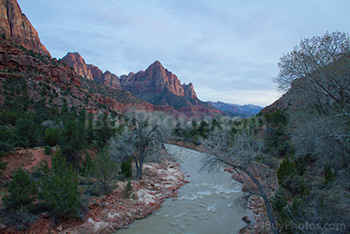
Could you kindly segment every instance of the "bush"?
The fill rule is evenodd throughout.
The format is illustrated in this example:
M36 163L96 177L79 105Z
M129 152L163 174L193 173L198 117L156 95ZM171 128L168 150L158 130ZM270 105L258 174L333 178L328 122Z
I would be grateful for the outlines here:
M297 172L296 169L294 162L290 161L288 157L281 162L279 169L278 167L277 174L278 182L281 186L286 187L290 184L293 178Z
M37 216L30 213L22 209L20 209L13 212L7 213L5 218L1 221L8 227L15 227L15 229L21 233L26 233L30 228L35 221L37 217Z
M15 133L17 137L19 140L18 144L21 146L26 147L32 147L37 145L39 133L37 125L31 120L29 119L18 119L16 122L16 126Z
M21 208L26 208L24 209L30 210L32 205L36 199L37 191L37 187L35 181L31 180L29 175L24 169L20 168L15 172L8 188L9 195L4 197L3 200L4 204L8 209L13 210L17 210Z
M102 186L103 190L103 194L104 192L106 194L110 192L110 184L115 178L118 173L118 169L117 164L110 154L106 149L103 149L95 158L96 168L95 177L97 178L98 184Z
M45 155L51 155L52 153L52 148L49 146L45 146L45 153L44 151Z
M326 165L324 167L324 184L327 184L331 182L335 179L336 175L332 168L330 166Z
M59 142L59 131L58 129L50 128L46 130L45 133L44 139L44 143L52 147L53 146L57 145Z
M132 187L131 180L129 177L127 185L125 187L124 192L124 196L127 198L129 198L132 192Z
M77 215L80 208L80 194L78 190L78 182L79 184L77 173L73 170L72 165L68 163L62 155L61 151L57 151L55 155L52 158L52 166L53 167L49 168L46 162L40 166L39 170L39 174L40 178L39 181L41 189L39 193L39 198L43 201L43 205L48 208L53 216L58 218L61 217L74 217Z
M82 163L79 170L81 175L84 176L91 176L95 173L96 165L94 161L92 159L90 154L88 153L86 153L85 156L85 158Z
M275 194L271 199L271 204L274 210L279 212L283 212L282 211L287 204L287 201L285 191L281 186L276 192Z
M128 178L132 177L132 169L131 160L129 159L125 160L124 160L121 165L121 172L124 176L125 175L126 178Z

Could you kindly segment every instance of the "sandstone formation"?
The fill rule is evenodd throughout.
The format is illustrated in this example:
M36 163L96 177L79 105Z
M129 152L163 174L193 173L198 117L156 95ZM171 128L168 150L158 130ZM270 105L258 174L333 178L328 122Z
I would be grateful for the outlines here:
M197 97L192 84L186 85L185 84L181 85L180 81L176 75L164 68L160 62L156 61L147 68L146 71L140 71L136 74L132 73L126 76L122 76L120 81L122 86L125 90L129 91L135 95L146 99L150 99L156 95L162 93L166 92L170 92L178 96L183 97L187 97L192 99L196 99Z
M93 80L93 76L90 67L88 67L83 58L80 54L75 52L76 53L68 53L62 60L66 62L67 64L73 68L76 73L82 77L87 78L85 79Z
M22 46L28 50L33 50L34 52L41 53L47 55L51 57L50 53L47 50L41 43L37 32L25 15L22 12L16 0L0 0L0 34L7 38L12 40L17 44Z
M112 88L117 90L121 90L121 86L120 84L119 77L107 70L104 74L97 66L90 64L86 64L85 60L83 58L79 53L75 52L76 53L68 53L62 60L66 62L67 64L73 68L78 75L89 80L93 80Z

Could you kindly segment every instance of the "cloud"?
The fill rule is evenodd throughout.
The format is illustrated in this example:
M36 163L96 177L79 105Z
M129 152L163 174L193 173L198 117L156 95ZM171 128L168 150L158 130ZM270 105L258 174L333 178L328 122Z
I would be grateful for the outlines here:
M251 0L242 1L236 0L209 1L191 0L164 1L156 0L145 1L141 0L87 0L83 2L76 0L18 0L23 11L38 31L42 41L54 57L63 57L67 52L76 51L82 54L87 63L95 64L103 70L109 70L118 75L144 70L156 60L160 60L164 66L178 76L181 82L193 83L200 99L207 100L218 100L241 104L253 103L267 106L280 96L271 79L278 74L277 62L280 56L289 51L303 38L333 30L347 31L350 18L347 10L350 6L350 2L346 0L333 1L305 0L286 1L272 0L267 1Z

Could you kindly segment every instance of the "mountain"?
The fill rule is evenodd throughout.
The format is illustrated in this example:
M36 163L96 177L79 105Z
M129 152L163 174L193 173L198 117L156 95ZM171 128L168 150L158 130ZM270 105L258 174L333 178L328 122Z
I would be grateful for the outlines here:
M185 84L181 84L179 80L176 75L164 68L159 61L156 61L148 67L145 71L140 71L137 73L131 73L128 75L121 76L120 80L122 86L125 90L129 91L135 95L146 100L150 100L159 94L169 92L174 94L180 97L186 97L192 99L197 99L197 96L191 83L187 85Z
M208 104L203 102L198 99L192 84L181 84L180 81L175 74L164 68L162 64L157 60L144 71L140 71L136 73L130 73L119 77L109 71L103 72L97 67L91 64L87 64L80 54L75 52L76 53L68 53L62 60L66 62L80 76L90 81L94 81L119 91L129 92L136 96L153 105L156 110L162 111L179 116L193 118L191 117L201 118L207 116L213 116L221 113L221 111Z
M209 101L208 103L218 109L224 112L225 112L231 116L235 116L246 117L258 114L263 108L263 107L255 105L250 104L246 105L231 104L218 101L219 102L213 102Z
M69 53L64 57L61 59L64 61L75 70L77 74L89 80L93 80L112 88L117 90L121 90L122 89L120 84L119 77L112 73L108 71L104 72L104 73L97 67L91 64L86 64L85 60L83 58L79 53L75 52L76 53Z
M120 87L118 78L109 72L102 73L98 68L92 65L87 65L87 68L77 72L61 60L53 59L50 54L42 44L36 31L29 21L22 12L15 0L0 0L0 31L2 35L0 38L0 106L14 106L27 110L39 108L52 108L60 110L64 106L77 108L77 110L84 109L94 112L105 111L113 111L120 112L128 110L131 107L149 110L154 110L153 105L136 97L129 92L117 90ZM97 81L89 80L94 76L102 79ZM74 58L84 64L85 62L77 57ZM102 80L106 85L98 83Z
M5 38L11 39L16 44L24 47L25 49L34 51L34 52L43 54L51 57L50 53L47 50L41 43L37 32L25 15L22 12L16 0L0 0L1 5L0 10L0 34Z

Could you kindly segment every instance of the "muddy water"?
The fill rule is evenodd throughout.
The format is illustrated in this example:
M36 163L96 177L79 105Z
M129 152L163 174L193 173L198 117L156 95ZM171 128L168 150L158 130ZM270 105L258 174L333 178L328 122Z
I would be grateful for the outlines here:
M241 186L232 180L229 173L223 171L223 167L219 167L218 169L210 173L206 170L200 171L205 154L173 145L166 145L168 151L176 157L184 170L190 177L186 178L191 182L184 185L179 191L177 200L169 199L162 203L162 208L147 218L133 222L128 229L118 231L117 234L185 234L213 234L236 233L245 225L241 218L245 213L235 204L235 200L241 196Z

